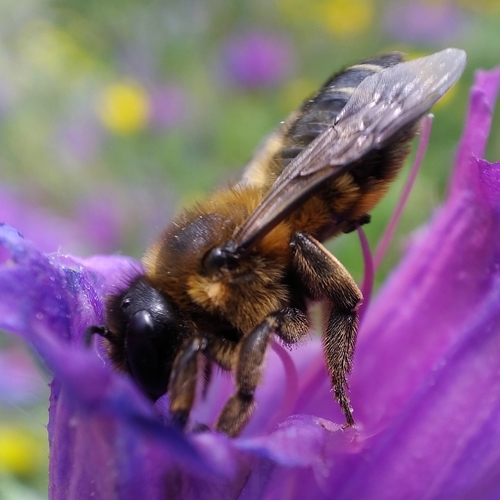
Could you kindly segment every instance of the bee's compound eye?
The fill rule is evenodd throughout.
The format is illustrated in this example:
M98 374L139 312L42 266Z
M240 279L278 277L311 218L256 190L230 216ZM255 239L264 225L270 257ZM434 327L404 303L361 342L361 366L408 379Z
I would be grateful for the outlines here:
M129 371L133 377L146 392L153 398L158 398L166 392L168 380L165 379L165 372L159 349L159 340L156 334L153 318L150 312L146 310L140 310L133 315L129 321L127 333L127 359Z
M219 273L223 268L231 271L237 268L238 264L238 259L236 255L230 252L226 248L220 247L215 247L206 254L202 263L204 273L210 276Z

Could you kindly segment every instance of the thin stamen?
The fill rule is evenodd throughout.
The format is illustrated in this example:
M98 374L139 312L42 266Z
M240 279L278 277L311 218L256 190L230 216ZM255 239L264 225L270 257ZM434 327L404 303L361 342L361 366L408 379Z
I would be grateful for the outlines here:
M363 295L363 302L358 311L360 321L361 321L369 305L373 288L375 270L374 272L374 266L373 255L370 248L368 240L364 231L360 225L357 229L363 255L364 265L364 272L363 281L361 287L361 291Z
M385 256L406 204L420 168L427 149L434 116L429 113L423 120L422 129L416 155L408 176L406 183L401 196L390 220L376 249L374 259L374 271L376 272Z

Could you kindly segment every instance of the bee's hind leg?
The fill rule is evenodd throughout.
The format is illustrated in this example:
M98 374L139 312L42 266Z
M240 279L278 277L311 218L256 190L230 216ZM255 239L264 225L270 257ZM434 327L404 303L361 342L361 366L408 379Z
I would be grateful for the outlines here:
M236 367L236 383L237 391L227 402L217 420L216 430L233 437L239 434L254 410L255 406L254 392L261 379L265 353L273 334L277 334L287 343L291 344L296 342L309 331L309 323L306 314L298 308L287 308L270 315L255 328L247 337L242 340Z
M352 360L357 335L358 321L357 309L362 302L362 294L353 279L344 267L322 244L312 237L303 233L295 233L291 243L293 254L293 266L299 278L314 300L324 300L330 307L329 317L323 337L323 345L327 366L335 396L345 416L347 425L353 425L354 421L352 416L350 402L347 392L348 388L347 375L351 370Z

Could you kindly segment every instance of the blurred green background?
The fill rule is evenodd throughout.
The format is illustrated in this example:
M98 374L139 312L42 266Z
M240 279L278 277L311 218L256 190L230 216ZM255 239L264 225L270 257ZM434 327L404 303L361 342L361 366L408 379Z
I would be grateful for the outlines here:
M44 250L84 255L118 252L138 257L176 210L204 195L216 184L235 178L262 138L334 71L380 52L400 50L412 56L424 55L452 45L468 51L468 68L457 86L433 109L436 116L427 156L388 255L377 278L378 284L398 259L410 232L428 219L444 197L456 146L463 126L468 92L476 69L500 66L500 4L499 0L454 1L288 0L221 1L43 0L2 0L0 7L0 221L13 225ZM42 376L14 338L4 335L0 340L0 499L45 498L47 485L46 407L48 390ZM328 244L359 282L362 278L363 264L355 232ZM373 249L395 205L405 177L404 173L374 214L366 231ZM500 160L500 118L497 112L487 154L489 161Z

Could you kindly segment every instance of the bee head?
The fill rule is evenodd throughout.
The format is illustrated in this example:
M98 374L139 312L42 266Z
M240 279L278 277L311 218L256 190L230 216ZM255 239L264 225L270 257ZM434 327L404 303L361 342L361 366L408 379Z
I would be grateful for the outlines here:
M127 290L120 294L107 297L107 327L89 327L87 334L97 333L109 342L109 355L115 366L129 373L148 396L155 400L166 393L174 359L180 350L185 336L185 328L178 312L169 299L148 283L145 277L141 276L132 282Z

